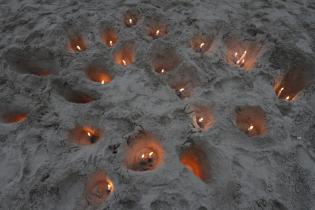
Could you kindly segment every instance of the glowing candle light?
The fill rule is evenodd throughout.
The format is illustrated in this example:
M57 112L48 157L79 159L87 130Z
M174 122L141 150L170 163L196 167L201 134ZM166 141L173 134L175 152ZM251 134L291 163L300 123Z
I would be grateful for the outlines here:
M143 160L145 158L145 154L142 154L141 157Z
M205 44L203 41L200 45L200 49L201 47L202 49Z
M179 91L182 92L185 90L184 88L180 88Z
M109 192L112 190L112 185L109 183L108 182L107 188Z
M286 99L287 101L290 100L290 96L287 96Z
M165 69L163 67L161 70L162 75L164 72L165 74Z
M101 84L105 84L105 81L103 80L102 79Z
M90 138L92 136L90 132L87 132L87 134Z
M127 62L123 59L122 58L122 62L125 67L127 64Z
M284 87L282 87L278 93L278 96L280 96L280 95L284 89Z
M113 45L113 41L111 39L109 42L110 47L114 46Z
M248 131L250 131L254 129L254 126L252 125L250 125L248 129Z
M133 21L132 18L129 18L129 22L131 25Z
M78 45L75 47L80 51L81 51L81 47Z
M205 118L201 117L198 119L198 123L199 121L200 123L204 121L204 119Z
M149 157L153 157L152 156L154 153L155 152L150 152L149 155Z
M156 32L156 36L158 36L160 32L159 28Z

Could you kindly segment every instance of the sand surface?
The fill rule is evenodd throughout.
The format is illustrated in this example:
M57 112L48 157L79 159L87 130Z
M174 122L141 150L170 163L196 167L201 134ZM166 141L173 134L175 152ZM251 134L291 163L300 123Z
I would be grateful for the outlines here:
M1 56L0 83L0 210L81 210L85 209L184 210L315 210L315 91L314 81L315 35L315 0L129 0L0 0L0 52ZM137 152L140 147L130 145L128 140L137 139L142 133L149 133L153 141L145 144L158 147L159 163L155 170L140 171L128 169L125 158L132 148ZM89 179L100 170L104 170L114 186L114 190L100 202L93 202L86 194ZM289 70L293 76L288 76L288 89L299 90L294 100L288 101L278 98L274 90L275 81ZM227 55L239 46L237 41L255 43L248 48L251 54L243 68L231 63ZM113 79L104 85L91 80L86 72L89 66L95 64L104 67ZM85 137L78 142L74 139L82 137L72 129L81 126L91 126L97 129L98 142L91 144L78 144L87 141ZM118 40L111 49L105 45L100 37L107 27L116 29ZM201 53L193 51L191 41L194 35L205 35L211 41L204 46L208 49ZM237 113L246 113L253 118L259 128L254 135L248 135L244 114L237 123ZM70 52L68 40L80 34L83 38L82 52ZM123 16L127 10L136 11L138 22L133 27L125 27ZM197 160L195 175L181 163L196 156ZM195 112L204 114L204 129L199 128ZM127 47L127 66L121 65L120 52ZM163 63L171 70L164 75L155 71ZM153 38L156 29L152 27L157 21L161 37ZM245 107L261 107L248 111L241 111ZM179 92L181 87L186 87L185 91Z

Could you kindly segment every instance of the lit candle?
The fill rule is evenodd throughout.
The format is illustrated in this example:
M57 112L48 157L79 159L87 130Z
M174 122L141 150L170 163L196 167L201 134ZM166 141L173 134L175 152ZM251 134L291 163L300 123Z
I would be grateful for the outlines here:
M234 56L236 60L235 59L235 64L240 65L242 67L245 63L245 58L247 54L247 51L245 50L240 57L239 57L237 52L234 53Z
M129 18L129 22L131 25L133 21L132 18Z
M202 118L201 116L198 120L199 123L203 122L204 120L203 116Z
M180 88L179 91L179 92L183 92L185 89L184 88Z
M284 89L284 87L282 87L278 93L278 96L280 96L280 95Z
M254 126L252 125L250 125L248 129L248 131L250 131L254 129Z
M81 47L78 45L75 47L80 51L81 51Z
M290 100L290 96L287 96L286 99L288 102Z
M125 67L127 64L127 62L123 59L122 58L122 62Z
M101 84L105 84L105 81L103 80L102 79Z
M110 47L114 46L113 45L113 41L111 39L109 42Z
M163 67L161 70L162 75L164 72L165 74L165 69Z
M201 47L202 49L205 44L203 41L200 45L200 49Z
M156 36L158 36L160 32L159 28L156 32Z

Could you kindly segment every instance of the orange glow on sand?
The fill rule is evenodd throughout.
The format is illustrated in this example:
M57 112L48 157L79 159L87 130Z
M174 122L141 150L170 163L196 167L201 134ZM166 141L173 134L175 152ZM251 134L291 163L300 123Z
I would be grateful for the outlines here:
M23 112L14 113L12 112L13 113L8 113L3 115L2 117L2 121L5 123L16 123L21 122L25 120L26 120L28 114Z
M95 82L102 84L102 85L107 84L111 82L113 78L112 77L107 71L100 66L95 66L91 65L86 71L86 74L89 79Z
M78 35L70 37L69 42L67 47L68 51L73 53L77 52L81 52L86 50L87 49L87 45L85 40L84 39L82 35Z
M135 45L133 41L128 41L121 45L120 48L116 49L114 53L113 52L113 56L115 63L123 66L127 66L135 62L136 56L136 49Z
M70 140L77 144L84 145L88 145L96 143L100 138L101 137L101 133L100 129L95 128L90 126L86 126L80 127L82 126L78 126L76 127L70 131Z

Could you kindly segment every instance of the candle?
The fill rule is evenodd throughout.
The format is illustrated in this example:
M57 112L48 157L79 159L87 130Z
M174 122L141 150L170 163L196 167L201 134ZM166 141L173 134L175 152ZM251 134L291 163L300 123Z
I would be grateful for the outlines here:
M245 64L245 58L247 54L247 53L246 49L239 57L239 53L237 52L234 53L234 62L235 64L241 66L239 67L243 67Z

